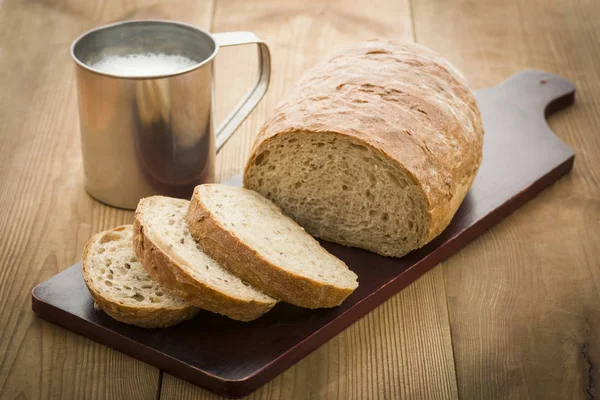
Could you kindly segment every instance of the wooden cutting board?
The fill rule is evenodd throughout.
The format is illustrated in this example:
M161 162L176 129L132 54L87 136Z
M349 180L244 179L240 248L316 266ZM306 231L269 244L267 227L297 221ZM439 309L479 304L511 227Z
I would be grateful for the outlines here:
M340 332L481 234L570 170L574 159L573 151L551 132L544 117L573 103L575 85L558 76L538 71L523 71L497 86L476 92L485 131L483 162L473 186L449 227L436 239L425 247L400 259L387 258L365 251L322 242L329 251L343 260L359 277L359 287L341 306L333 309L308 310L281 303L265 316L249 323L239 322L205 311L195 319L171 328L149 330L126 325L113 320L102 312L94 310L93 302L83 281L79 262L37 286L32 292L32 308L41 317L162 369L174 375L225 396L240 397L251 393ZM242 179L238 176L226 183L239 186Z

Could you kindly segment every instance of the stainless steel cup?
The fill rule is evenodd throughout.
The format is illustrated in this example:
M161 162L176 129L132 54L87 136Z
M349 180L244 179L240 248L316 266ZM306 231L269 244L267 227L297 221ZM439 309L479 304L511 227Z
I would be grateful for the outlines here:
M85 186L88 193L101 202L118 207L131 209L135 208L140 198L157 194L189 199L196 184L214 182L214 162L216 153L262 98L267 90L270 77L270 53L266 44L251 32L238 32L211 34L193 26L177 22L153 20L137 20L106 25L85 33L73 42L70 50L76 66ZM213 61L220 47L240 45L258 44L259 75L256 83L213 135ZM92 66L106 55L125 55L133 53L158 53L183 55L197 62L194 66L170 75L146 77L119 76L98 71Z

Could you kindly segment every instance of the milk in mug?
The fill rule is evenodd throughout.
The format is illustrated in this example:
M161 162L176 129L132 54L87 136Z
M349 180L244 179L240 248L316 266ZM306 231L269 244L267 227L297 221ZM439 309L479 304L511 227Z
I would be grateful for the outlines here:
M139 53L122 56L112 55L105 56L99 61L92 65L94 69L104 73L127 77L148 77L174 74L188 69L198 64L196 61L181 55L158 53Z

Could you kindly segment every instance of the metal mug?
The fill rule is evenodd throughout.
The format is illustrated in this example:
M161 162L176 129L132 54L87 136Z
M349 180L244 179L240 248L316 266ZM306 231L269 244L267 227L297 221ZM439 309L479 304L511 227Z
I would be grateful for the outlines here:
M270 76L270 52L266 44L251 32L236 32L211 34L191 25L177 22L154 20L135 20L106 25L87 32L75 40L71 47L71 54L76 64L82 151L86 190L91 196L104 203L121 208L134 209L141 198L157 194L189 199L196 185L215 181L215 155L267 92ZM241 45L258 44L259 75L256 83L216 131L214 136L213 119L213 61L220 47ZM121 76L98 71L92 66L106 55L125 55L133 53L158 53L183 55L197 62L193 67L168 75L154 76Z

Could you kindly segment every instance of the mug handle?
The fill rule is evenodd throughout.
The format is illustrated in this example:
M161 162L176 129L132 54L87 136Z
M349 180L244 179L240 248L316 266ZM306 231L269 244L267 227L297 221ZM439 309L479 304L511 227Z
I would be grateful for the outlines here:
M264 96L269 86L271 66L270 52L268 46L259 38L254 34L250 32L229 32L225 33L214 33L212 35L219 47L224 47L251 44L258 44L258 54L259 70L258 79L256 83L226 118L217 130L216 137L216 151L218 152Z

